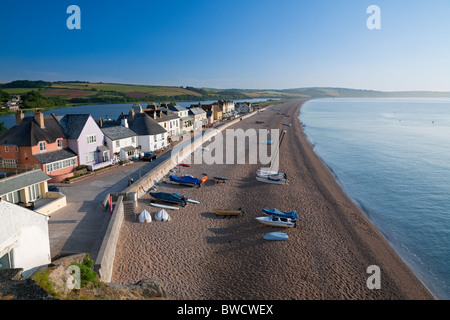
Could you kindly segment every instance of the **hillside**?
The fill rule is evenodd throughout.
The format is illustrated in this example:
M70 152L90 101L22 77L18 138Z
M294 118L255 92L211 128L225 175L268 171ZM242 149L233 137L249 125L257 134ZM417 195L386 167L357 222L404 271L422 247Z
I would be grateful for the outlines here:
M217 100L221 99L240 100L256 98L315 98L338 97L374 97L378 98L397 97L450 97L450 92L430 92L424 91L390 92L341 88L320 87L285 89L281 90L271 89L227 89L205 88L165 86L104 83L94 83L83 81L77 81L65 82L61 81L55 82L19 80L0 84L0 93L26 95L33 91L38 94L33 96L33 103L37 100L43 101L51 107L51 105L84 104L109 103L120 103L150 101L158 102L194 101Z

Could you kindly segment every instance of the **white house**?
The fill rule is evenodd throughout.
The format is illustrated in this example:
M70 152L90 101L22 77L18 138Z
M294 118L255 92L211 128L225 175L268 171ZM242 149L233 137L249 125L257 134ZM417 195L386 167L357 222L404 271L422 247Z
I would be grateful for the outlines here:
M49 233L48 228L48 217L39 213L27 209L4 200L0 200L0 269L19 268L23 269L22 275L27 276L31 275L37 268L47 265L51 263Z
M230 116L235 109L235 104L233 101L227 100L219 100L217 103L218 107L219 106L223 113L223 117L225 117Z
M174 113L180 118L181 132L181 134L185 134L191 132L194 128L194 118L190 117L189 115L189 111L188 109L183 107L176 104L169 104L167 108Z
M241 103L236 103L235 106L235 110L239 113L248 113L253 111L252 104L247 102L243 102Z
M116 161L121 160L126 160L135 159L139 157L139 151L137 148L138 144L137 137L136 133L129 129L127 119L123 118L120 123L120 125L118 121L105 121L101 123L101 129L104 135L106 145L108 150L110 150L110 157Z
M207 112L200 107L192 107L192 106L187 110L189 110L189 114L194 120L194 125L193 129L196 130L201 129L203 125L208 125Z
M130 129L137 134L137 143L140 151L145 152L151 152L169 147L168 135L168 131L165 129L146 113L142 112L142 108L139 106L133 106L127 118L128 124Z
M171 111L166 108L161 108L154 105L149 104L148 108L142 111L148 115L168 132L169 139L173 140L177 140L181 133L181 126L180 121L181 121L180 117Z

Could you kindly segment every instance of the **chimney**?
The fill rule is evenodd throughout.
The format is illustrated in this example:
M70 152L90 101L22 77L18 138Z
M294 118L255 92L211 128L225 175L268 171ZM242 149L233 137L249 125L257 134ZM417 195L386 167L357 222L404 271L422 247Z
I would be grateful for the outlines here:
M38 124L40 127L41 128L45 128L44 120L44 116L42 112L41 112L37 109L35 109L34 119Z
M131 121L134 121L135 115L135 111L133 106L132 110L131 108L129 112L129 117Z
M127 128L128 128L128 125L127 120L125 116L124 115L121 121L121 125Z
M103 120L100 116L99 123L99 127L102 128L103 126Z
M16 125L20 124L22 121L24 117L23 111L21 110L17 110L15 115Z

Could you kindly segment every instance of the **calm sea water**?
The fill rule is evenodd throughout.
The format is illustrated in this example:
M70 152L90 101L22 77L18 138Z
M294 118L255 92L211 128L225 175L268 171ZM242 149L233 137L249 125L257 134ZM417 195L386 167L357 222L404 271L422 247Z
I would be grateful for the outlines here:
M315 151L334 173L338 181L350 198L363 209L369 218L384 235L393 247L432 293L437 299L450 299L450 99L321 99L307 102L302 108L300 118L309 140L314 146Z
M45 116L54 113L55 115L74 114L91 114L94 119L98 120L100 117L105 118L117 119L121 113L128 114L129 111L133 104L134 103L127 103L123 104L110 104L88 105L58 108L49 110L44 112ZM15 115L7 115L5 116L0 116L0 122L4 122L4 124L8 129L15 125ZM252 102L250 103L263 102L270 99L261 99L236 100L233 102ZM198 104L199 101L195 101L191 102L178 102L178 105L185 107L188 107L193 104ZM209 104L217 101L202 101L201 104ZM141 105L144 109L147 105L147 103L141 103ZM31 112L24 115L27 116L32 116ZM279 100L277 99L271 99L274 100Z

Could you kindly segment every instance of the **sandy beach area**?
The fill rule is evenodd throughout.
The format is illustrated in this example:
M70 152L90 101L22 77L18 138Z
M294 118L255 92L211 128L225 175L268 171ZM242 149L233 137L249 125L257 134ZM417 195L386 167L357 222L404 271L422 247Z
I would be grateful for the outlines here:
M157 192L175 192L200 201L200 205L190 203L179 210L167 211L171 217L170 222L139 223L134 216L126 216L120 234L116 254L112 283L131 284L145 278L158 279L167 291L170 299L203 300L263 300L376 299L433 299L431 294L410 270L375 227L341 189L333 175L314 152L304 133L297 117L303 101L294 101L267 108L262 112L233 125L229 129L274 129L287 130L280 152L280 171L287 173L289 185L267 184L256 180L256 171L262 164L195 164L190 167L176 167L176 174L189 174L201 179L203 173L229 179L227 183L216 184L211 178L200 188L175 185L161 181L157 184ZM284 229L265 226L254 219L263 215L262 208L276 208L282 211L296 210L301 219L295 228ZM381 289L367 288L367 268L372 265L380 266L381 274ZM237 209L243 207L245 213L242 217L224 218L211 213L213 209ZM263 239L265 233L279 231L289 234L289 241L268 241ZM151 206L148 194L138 200L138 213L144 209L154 214L158 209ZM291 123L291 127L282 124Z

